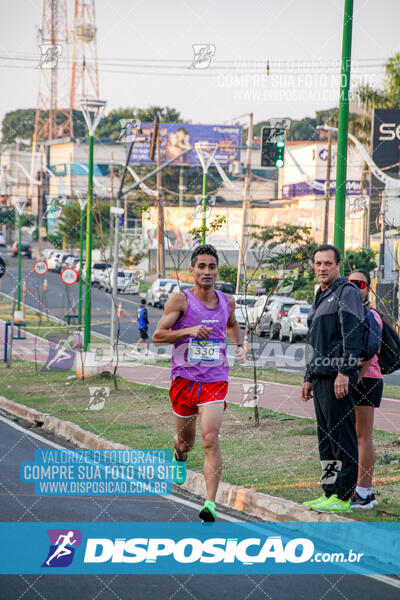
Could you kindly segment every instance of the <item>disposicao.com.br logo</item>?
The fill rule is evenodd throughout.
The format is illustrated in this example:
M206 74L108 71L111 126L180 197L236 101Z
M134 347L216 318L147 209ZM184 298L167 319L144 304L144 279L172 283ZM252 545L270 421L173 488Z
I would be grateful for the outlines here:
M308 523L249 522L200 524L189 522L112 522L36 523L18 522L14 523L0 523L0 536L10 541L0 549L0 574L32 573L105 574L183 574L187 573L206 574L261 573L282 574L366 574L370 573L393 574L400 572L400 523L362 523L356 522L322 523ZM27 539L35 539L35 553L30 544L26 544Z
M265 562L270 559L278 563L301 563L309 561L314 553L314 543L308 538L296 538L289 541L285 544L280 536L272 536L264 540L260 538L246 538L241 540L225 538L210 538L203 540L192 537L188 537L176 540L169 538L152 538L110 539L92 538L87 540L84 563L104 563L108 561L115 563L155 563L163 557L169 557L180 564L207 563L231 563L238 562L248 565Z

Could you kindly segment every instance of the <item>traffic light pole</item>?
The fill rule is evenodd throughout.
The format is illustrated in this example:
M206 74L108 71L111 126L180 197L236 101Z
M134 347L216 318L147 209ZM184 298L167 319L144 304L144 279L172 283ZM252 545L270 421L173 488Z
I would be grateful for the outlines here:
M341 75L339 115L337 154L335 206L334 239L334 243L339 249L342 255L344 254L345 230L346 177L347 170L348 124L351 53L353 12L353 0L345 0L342 52Z

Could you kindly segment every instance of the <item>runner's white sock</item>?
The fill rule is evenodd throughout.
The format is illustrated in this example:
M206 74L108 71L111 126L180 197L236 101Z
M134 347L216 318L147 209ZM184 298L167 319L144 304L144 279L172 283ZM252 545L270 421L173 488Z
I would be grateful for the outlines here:
M372 488L370 487L362 487L357 485L356 487L356 491L358 494L362 499L366 499L372 492Z

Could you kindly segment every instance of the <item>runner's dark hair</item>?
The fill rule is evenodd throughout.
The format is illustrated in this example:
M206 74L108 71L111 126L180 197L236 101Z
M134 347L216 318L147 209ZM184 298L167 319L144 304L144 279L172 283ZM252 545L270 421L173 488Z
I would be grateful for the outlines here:
M314 263L315 256L317 252L324 251L332 250L334 252L336 264L338 264L341 260L340 250L335 246L330 244L322 244L314 250L312 258Z
M348 275L351 275L355 273L360 273L364 275L367 281L368 287L370 287L371 282L371 278L369 273L364 269L360 268L354 270Z
M208 244L204 244L206 245L201 245L196 248L193 252L191 258L191 266L193 267L195 264L198 256L206 254L207 255L211 255L215 257L218 266L219 262L218 255L216 250L213 245Z

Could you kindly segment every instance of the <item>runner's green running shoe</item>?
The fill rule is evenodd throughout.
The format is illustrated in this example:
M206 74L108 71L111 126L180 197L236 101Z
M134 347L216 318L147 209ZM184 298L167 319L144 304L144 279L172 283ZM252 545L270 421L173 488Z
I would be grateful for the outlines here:
M172 461L173 469L173 478L174 482L178 485L182 485L186 481L187 473L186 459L184 460L178 460L176 454L176 450L174 450Z
M206 500L203 507L202 508L199 513L199 516L202 521L207 522L213 522L217 520L216 505L215 503L209 500Z
M351 512L351 508L350 499L346 501L339 499L337 495L334 494L326 500L318 504L313 504L311 508L318 512L323 512L344 513Z
M314 504L318 504L328 499L325 493L324 492L321 496L313 500L306 501L302 502L303 505L308 508L311 509Z

